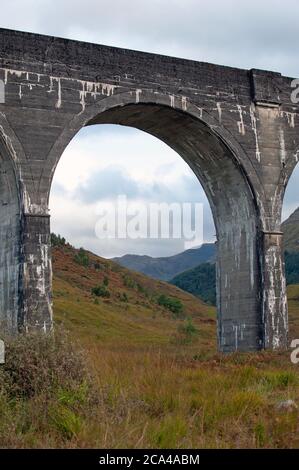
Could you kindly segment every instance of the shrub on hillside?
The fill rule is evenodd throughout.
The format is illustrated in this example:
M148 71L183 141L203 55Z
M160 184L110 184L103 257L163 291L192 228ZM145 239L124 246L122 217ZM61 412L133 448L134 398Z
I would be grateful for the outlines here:
M183 324L178 326L177 333L172 336L171 338L171 342L175 344L179 344L184 345L192 343L195 338L198 334L199 332L198 330L193 323L192 319L188 318Z
M183 306L182 302L178 299L167 296L163 294L159 296L158 300L158 304L172 312L175 316L179 316L182 314L183 310Z
M57 235L53 233L51 233L51 243L52 247L58 247L65 246L66 244L66 240L65 238L60 236L59 234Z
M97 297L103 297L108 298L110 297L110 293L106 286L104 284L102 285L98 285L92 288L91 291L92 295L94 295Z
M135 280L130 277L129 276L125 274L124 276L123 274L123 280L124 286L128 288L132 288L134 289L136 288L136 284Z
M35 333L4 338L5 344L5 363L0 366L0 447L34 447L36 442L40 441L43 446L51 446L51 442L64 446L65 441L77 436L91 416L91 411L98 402L94 387L91 373L87 369L87 360L84 354L72 343L68 339L66 335L57 332L53 334Z
M82 248L80 248L74 257L74 261L78 264L85 267L88 267L90 262L89 257L85 250Z
M85 367L83 354L77 351L75 347L68 341L66 336L58 333L54 335L48 334L33 333L31 334L21 334L14 338L9 338L5 339L5 362L0 368L0 386L1 392L12 398L30 398L42 393L48 396L52 395L54 390L58 388L64 388L70 391L83 383L86 377Z
M121 292L123 293L119 293L118 297L119 296L120 301L124 302L128 302L128 300L129 300L126 292Z

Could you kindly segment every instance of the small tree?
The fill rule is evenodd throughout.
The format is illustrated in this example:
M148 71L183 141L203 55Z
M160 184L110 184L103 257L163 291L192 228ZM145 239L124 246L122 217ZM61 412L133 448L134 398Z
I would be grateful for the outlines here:
M60 236L59 234L57 235L53 233L51 233L51 243L52 247L56 247L65 246L66 244L66 240L65 238Z
M78 264L82 266L87 267L89 266L89 257L85 250L82 248L80 248L74 257L74 261Z
M97 297L103 297L108 298L110 297L110 293L106 286L102 285L100 285L93 287L91 290L92 295L94 295Z
M120 297L120 300L124 302L128 302L128 297L126 293L127 292L123 292Z
M171 338L171 342L175 344L185 345L188 344L192 343L194 339L197 335L198 334L198 330L193 323L191 318L188 318L185 322L184 324L178 326L177 333L172 336Z
M161 294L158 299L158 304L163 307L171 311L175 316L179 316L182 314L183 310L183 306L182 302L178 299L169 297L163 294Z

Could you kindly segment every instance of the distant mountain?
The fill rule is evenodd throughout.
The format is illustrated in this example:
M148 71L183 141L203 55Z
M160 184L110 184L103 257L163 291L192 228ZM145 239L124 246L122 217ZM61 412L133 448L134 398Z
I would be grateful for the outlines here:
M215 304L216 295L215 286L215 268L214 264L216 256L216 247L214 243L203 244L200 248L187 250L174 256L155 258L149 256L129 255L112 259L117 263L129 269L143 273L157 279L165 280L211 304ZM286 278L287 284L295 284L299 283L299 207L291 215L282 225L282 229L284 233L285 263L286 261Z
M299 252L299 206L282 225L282 230L284 233L284 247L286 251L291 252Z
M214 243L205 243L201 247L187 250L174 256L156 258L148 256L132 255L129 254L121 257L117 257L112 260L122 266L135 271L143 273L156 279L165 280L169 280L178 274L186 270L194 267L206 262L214 262L216 254L216 247Z

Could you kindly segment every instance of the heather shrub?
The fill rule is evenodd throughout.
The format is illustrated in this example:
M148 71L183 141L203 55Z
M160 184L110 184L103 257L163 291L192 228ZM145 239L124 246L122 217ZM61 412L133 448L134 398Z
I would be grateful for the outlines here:
M5 363L0 366L0 386L1 392L12 398L30 398L42 393L47 396L53 395L56 390L60 388L72 389L80 386L83 382L87 380L87 375L83 353L79 351L71 341L69 341L66 335L61 333L49 334L32 333L30 334L22 334L12 338L5 338Z

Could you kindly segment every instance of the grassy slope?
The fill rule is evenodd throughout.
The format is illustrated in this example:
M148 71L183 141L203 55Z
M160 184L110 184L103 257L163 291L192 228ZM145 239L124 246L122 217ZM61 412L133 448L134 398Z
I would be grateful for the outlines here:
M91 260L96 260L104 266L100 271L80 266L73 262L74 252L72 248L54 249L54 311L56 324L64 324L88 351L89 365L95 375L101 404L93 410L93 418L83 422L79 430L66 440L55 434L51 438L57 446L110 447L173 447L177 448L196 447L298 447L298 412L287 413L278 411L275 407L280 400L293 399L298 402L299 366L291 365L288 353L260 353L253 355L235 354L224 357L216 353L215 330L215 310L188 294L172 286L126 270L109 261L103 260L90 255ZM189 343L184 342L184 336L180 332L180 326L186 321L176 319L168 312L157 306L154 299L161 292L180 299L184 305L185 314L191 317L198 331ZM291 286L290 291L291 337L299 337L299 286ZM90 293L91 287L103 280L105 275L109 278L110 299L100 299L96 305ZM124 285L124 275L135 281L135 286L129 288ZM121 302L116 293L126 291L129 301ZM35 445L46 445L42 435Z
M111 261L103 259L89 253L90 267L84 267L74 262L75 249L69 247L55 248L53 255L54 265L54 303L55 319L57 323L61 322L79 338L90 343L91 339L103 345L114 346L118 349L125 346L135 347L160 346L168 344L171 336L176 333L178 326L184 323L184 319L175 319L172 313L164 309L157 304L156 300L161 293L179 299L184 307L183 313L185 317L191 317L196 326L203 332L198 340L210 349L215 346L215 335L210 333L215 331L215 310L189 294L166 283L149 278L139 273L128 270ZM92 287L102 283L106 276L109 281L108 289L111 294L110 298L95 298L91 293ZM119 298L124 292L129 300L125 302ZM94 263L100 264L101 268L97 270L93 267Z

